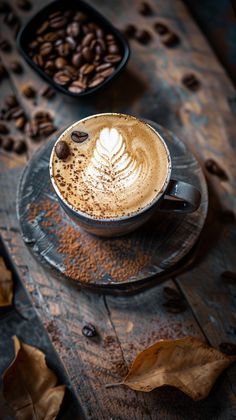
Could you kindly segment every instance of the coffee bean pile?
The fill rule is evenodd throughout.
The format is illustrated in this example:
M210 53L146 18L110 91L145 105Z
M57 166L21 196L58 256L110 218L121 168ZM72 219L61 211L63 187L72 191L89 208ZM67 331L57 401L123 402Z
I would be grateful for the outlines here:
M106 33L104 29L90 19L86 14L69 10L65 12L56 12L49 15L48 19L44 21L36 31L35 35L28 46L28 53L34 63L38 66L59 85L74 93L78 94L99 85L104 82L107 78L113 74L122 57L119 45L114 35L110 33Z
M40 111L37 111L34 115L32 119L26 125L26 132L28 136L32 139L37 140L41 140L41 138L44 138L48 136L53 133L56 129L55 125L54 125L52 116L51 115L48 111L42 111L44 110Z

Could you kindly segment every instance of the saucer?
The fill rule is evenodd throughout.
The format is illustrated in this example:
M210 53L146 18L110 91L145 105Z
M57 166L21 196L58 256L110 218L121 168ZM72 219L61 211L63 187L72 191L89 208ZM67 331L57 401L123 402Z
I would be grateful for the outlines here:
M196 212L189 214L173 214L157 211L146 224L135 231L125 236L117 238L100 238L86 233L70 219L59 205L49 177L49 161L52 148L59 134L55 134L31 159L24 170L19 183L17 202L17 213L23 238L36 257L59 277L67 278L90 290L116 294L134 292L149 286L153 286L174 274L176 270L195 244L202 230L207 215L208 203L207 187L204 175L198 162L186 145L168 130L151 121L147 121L164 139L169 149L172 160L172 178L188 182L197 187L201 193L201 204Z

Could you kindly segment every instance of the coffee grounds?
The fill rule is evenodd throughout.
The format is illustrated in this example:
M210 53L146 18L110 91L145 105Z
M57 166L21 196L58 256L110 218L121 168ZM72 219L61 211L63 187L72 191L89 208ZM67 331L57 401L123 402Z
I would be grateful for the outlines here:
M61 254L64 267L64 274L74 280L86 283L99 281L99 279L107 281L108 285L110 281L121 282L128 280L130 277L137 276L139 272L147 266L151 264L151 255L140 248L140 244L136 244L131 234L122 238L116 238L110 239L97 237L89 234L71 223L57 202L52 202L49 200L45 200L36 204L32 202L28 210L28 220L37 224L43 231L49 235L55 235L55 246L59 254Z

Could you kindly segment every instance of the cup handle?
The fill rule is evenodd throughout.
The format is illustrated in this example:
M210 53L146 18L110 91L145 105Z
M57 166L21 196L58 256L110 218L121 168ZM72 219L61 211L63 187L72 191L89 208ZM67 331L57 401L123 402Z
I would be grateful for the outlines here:
M200 204L201 200L201 194L199 190L190 184L182 181L178 181L173 179L171 179L168 186L163 199L160 204L159 210L164 211L178 213L191 213L197 210Z

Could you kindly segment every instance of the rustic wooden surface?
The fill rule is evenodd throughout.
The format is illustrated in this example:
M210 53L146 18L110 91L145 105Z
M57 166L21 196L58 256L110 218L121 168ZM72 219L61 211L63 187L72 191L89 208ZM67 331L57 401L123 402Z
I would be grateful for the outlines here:
M149 45L143 46L135 41L131 42L132 56L127 68L121 76L100 95L81 101L72 101L57 94L54 100L48 101L37 96L36 105L20 95L22 84L31 80L38 91L44 84L24 62L24 73L19 76L12 74L10 78L0 85L2 95L15 91L28 115L32 115L36 109L47 108L55 115L55 123L59 127L95 112L117 111L129 113L156 121L176 133L195 153L202 164L206 158L214 158L227 172L229 180L224 182L214 175L207 175L210 197L210 208L207 225L190 261L190 270L169 280L167 284L171 287L179 289L188 303L188 309L180 314L169 314L163 305L163 284L131 297L116 297L89 294L80 290L77 286L51 276L32 256L22 241L16 219L15 204L17 183L25 162L25 157L16 157L1 151L0 188L0 233L16 270L59 356L73 390L86 418L95 419L209 419L230 420L236 418L236 369L233 365L220 377L209 396L205 400L195 403L177 390L166 388L143 394L120 387L106 389L104 384L120 381L137 352L161 338L173 338L191 334L203 338L216 348L222 342L235 342L236 332L235 307L235 281L220 277L224 270L236 271L235 248L235 225L222 223L220 219L221 208L235 209L235 90L227 75L213 54L211 48L190 16L182 1L163 0L150 2L155 12L151 18L138 15L136 1L124 2L115 1L111 4L102 0L89 1L101 11L120 29L127 23L134 23L139 27L149 29L153 37ZM177 47L170 49L164 47L151 25L158 20L164 22L179 34L182 43ZM194 72L201 82L201 89L194 94L181 85L181 77L188 71ZM86 339L80 331L85 322L92 322L97 328L100 336L93 340ZM26 21L29 16L45 4L46 0L35 3L33 9L27 13L16 10L22 21ZM12 54L0 53L4 62L8 63L17 52L13 50ZM4 35L13 43L12 31L4 24ZM28 158L40 145L28 141L29 147ZM19 306L23 296L16 296L15 304ZM3 343L1 349L10 355L9 351ZM32 342L37 344L32 331ZM21 310L23 314L27 309L23 306Z

